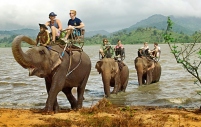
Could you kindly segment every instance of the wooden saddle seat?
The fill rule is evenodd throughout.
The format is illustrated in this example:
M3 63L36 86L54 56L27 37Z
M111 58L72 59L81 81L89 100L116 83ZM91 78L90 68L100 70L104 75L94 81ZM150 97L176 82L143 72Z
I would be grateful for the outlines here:
M68 45L73 44L71 45L76 45L80 47L82 50L82 48L84 45L84 39L85 29L81 29L79 30L75 29L70 35L68 39L68 43L71 43ZM58 44L63 45L64 45L67 43L63 41L62 38L64 38L66 36L67 32L67 30L62 30L59 37L56 37L55 43L53 44L49 44L52 45ZM52 38L52 33L50 33L50 42Z

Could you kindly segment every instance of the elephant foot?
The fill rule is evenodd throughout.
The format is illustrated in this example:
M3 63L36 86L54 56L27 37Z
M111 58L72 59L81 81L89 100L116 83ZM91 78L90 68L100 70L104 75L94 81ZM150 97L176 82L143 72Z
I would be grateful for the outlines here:
M43 108L41 112L42 112L42 115L53 115L55 112L53 110L49 110L45 107L46 108Z
M53 115L54 113L54 111L49 111L45 112L42 112L42 115Z
M81 104L77 106L77 109L81 109L82 108L82 104Z
M125 92L126 90L126 88L123 88L123 90L122 88L120 92Z
M116 91L112 91L111 94L117 94L117 92Z
M55 115L57 113L59 113L60 109L58 105L53 108L54 110Z
M71 104L71 108L74 110L78 109L77 108L77 104Z

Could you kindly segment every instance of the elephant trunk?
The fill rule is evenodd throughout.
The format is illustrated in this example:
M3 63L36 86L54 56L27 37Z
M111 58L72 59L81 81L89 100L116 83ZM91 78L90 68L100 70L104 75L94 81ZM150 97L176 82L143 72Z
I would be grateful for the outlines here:
M139 85L142 85L143 83L143 72L137 71L138 81Z
M141 60L140 62L141 58L136 58L134 62L137 73L138 80L138 84L141 85L143 84L143 79L144 81L143 76L143 69L142 62Z
M109 97L110 95L110 79L111 81L110 73L105 72L100 74L102 74L102 79L104 86L104 91L106 96Z
M31 45L35 45L36 43L28 37L23 35L18 35L20 36L15 37L12 43L12 49L13 55L15 59L23 68L27 68L31 67L31 60L29 56L22 51L21 44L22 41L26 42Z

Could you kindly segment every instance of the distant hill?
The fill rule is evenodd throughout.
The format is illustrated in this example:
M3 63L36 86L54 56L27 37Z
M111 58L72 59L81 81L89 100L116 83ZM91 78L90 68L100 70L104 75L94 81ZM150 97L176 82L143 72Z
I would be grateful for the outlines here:
M201 30L201 18L189 17L178 17L170 16L171 19L174 23L173 27L173 31L180 33L181 32L190 35L197 31ZM158 14L156 14L151 16L146 19L140 21L133 25L128 28L126 28L119 31L125 31L130 32L134 30L135 30L140 27L140 28L144 28L151 27L156 28L161 30L165 30L167 25L167 16L165 16Z
M17 35L24 35L32 37L36 37L39 31L39 28L38 30L34 29L23 29L19 30L15 30L11 31L13 33Z
M0 38L1 38L14 35L25 35L30 37L34 37L34 39L37 35L39 31L40 30L28 29L19 29L19 30L5 31L0 31Z
M31 37L36 38L37 35L39 31L39 28L38 30L32 29L18 29L20 30L5 31L0 31L0 39L2 39L2 38L14 35L25 35ZM110 33L104 30L100 30L96 31L85 31L85 37L91 37L98 34L108 36Z

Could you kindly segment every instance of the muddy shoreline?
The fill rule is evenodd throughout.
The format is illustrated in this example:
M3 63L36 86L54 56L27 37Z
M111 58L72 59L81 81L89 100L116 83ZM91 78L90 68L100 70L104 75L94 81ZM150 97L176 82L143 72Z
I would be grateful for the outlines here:
M59 113L50 115L42 115L41 109L20 109L0 108L0 126L5 127L15 126L26 127L50 127L58 126L81 127L89 127L87 126L96 127L98 126L101 127L119 126L124 127L149 127L153 126L174 127L199 127L201 124L201 109L195 109L173 108L165 108L146 106L132 106L118 107L111 104L107 99L101 99L97 104L90 108L83 108L77 111L69 109L61 109Z

